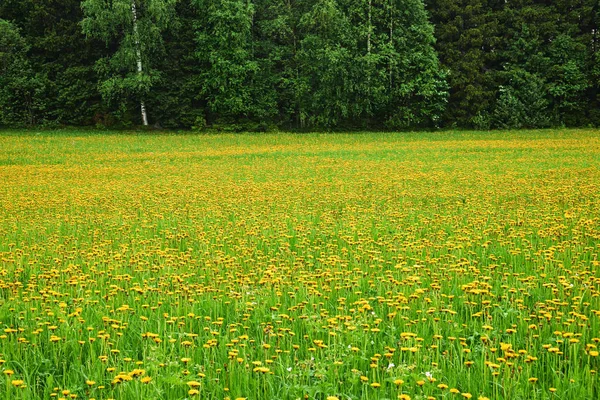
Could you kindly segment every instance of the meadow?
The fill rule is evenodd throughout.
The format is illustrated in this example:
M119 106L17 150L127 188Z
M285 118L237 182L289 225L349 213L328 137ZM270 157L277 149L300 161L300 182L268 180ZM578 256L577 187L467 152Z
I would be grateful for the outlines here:
M600 399L600 133L591 129L511 132L376 133L366 134L163 135L54 132L0 133L0 399L321 399Z

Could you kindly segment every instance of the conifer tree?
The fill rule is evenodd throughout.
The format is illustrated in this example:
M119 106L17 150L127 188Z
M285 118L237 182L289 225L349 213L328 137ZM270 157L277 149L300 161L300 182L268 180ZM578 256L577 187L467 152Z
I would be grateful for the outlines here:
M37 102L39 101L37 92L42 88L38 79L37 81L26 56L28 47L18 28L13 24L0 18L0 126L4 125L8 126L31 125L35 124Z
M478 117L486 117L493 107L498 92L497 71L501 70L500 50L503 45L503 30L501 15L505 1L491 0L427 0L428 9L431 14L437 40L436 48L443 66L449 70L448 80L450 87L450 95L444 118L446 125L473 126Z

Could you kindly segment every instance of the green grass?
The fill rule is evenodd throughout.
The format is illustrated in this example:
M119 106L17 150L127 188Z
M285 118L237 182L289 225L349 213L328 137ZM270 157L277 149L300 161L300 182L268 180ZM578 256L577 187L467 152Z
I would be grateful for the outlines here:
M6 398L201 399L396 399L403 395L412 398L594 399L600 397L598 382L600 335L600 133L591 129L509 132L194 135L82 132L7 132L0 135L0 365L0 392Z

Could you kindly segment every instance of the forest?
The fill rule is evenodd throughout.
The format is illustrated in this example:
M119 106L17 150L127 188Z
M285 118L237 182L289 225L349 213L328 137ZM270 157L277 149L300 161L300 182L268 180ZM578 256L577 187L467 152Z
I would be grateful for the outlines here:
M199 0L1 0L0 5L0 127L94 127L119 129L147 125L158 128L228 131L305 130L332 130L499 129L564 127L592 127L600 125L598 27L600 9L598 0Z

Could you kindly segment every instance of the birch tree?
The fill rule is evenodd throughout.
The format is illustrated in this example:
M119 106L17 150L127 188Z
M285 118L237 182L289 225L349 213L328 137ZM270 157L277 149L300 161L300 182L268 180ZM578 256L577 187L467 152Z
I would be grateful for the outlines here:
M155 59L163 41L162 34L175 17L175 6L178 0L84 0L81 5L85 16L81 24L84 33L89 37L94 37L105 41L107 47L116 49L113 54L98 61L97 70L103 78L100 84L100 92L107 101L126 98L135 98L139 103L143 125L148 125L148 115L145 102L152 86L159 77L159 72L153 68Z

